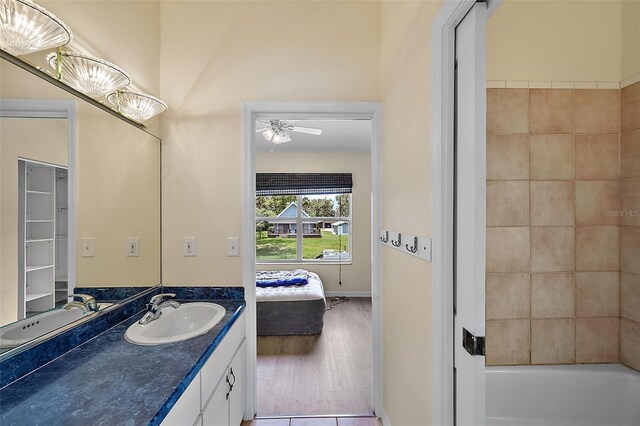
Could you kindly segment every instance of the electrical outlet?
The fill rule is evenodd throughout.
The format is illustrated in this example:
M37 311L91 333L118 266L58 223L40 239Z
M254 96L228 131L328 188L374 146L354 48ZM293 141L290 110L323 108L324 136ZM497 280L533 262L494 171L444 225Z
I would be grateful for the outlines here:
M81 253L82 257L94 257L95 255L95 241L93 237L88 237L86 238L82 238L81 243Z
M184 237L183 242L183 256L186 257L195 257L196 255L196 241L195 237Z
M139 239L138 237L128 237L127 240L127 256L130 257L139 257L140 244Z
M239 238L237 237L228 237L227 240L227 256L230 257L235 257L239 256Z

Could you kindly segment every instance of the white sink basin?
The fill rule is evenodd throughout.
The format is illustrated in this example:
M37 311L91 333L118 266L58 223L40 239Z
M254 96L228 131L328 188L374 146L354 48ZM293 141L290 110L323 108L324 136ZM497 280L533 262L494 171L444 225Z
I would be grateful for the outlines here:
M21 320L0 328L0 349L6 349L16 347L59 328L71 323L93 313L84 313L81 308L73 307L67 310L60 308L52 309L38 315ZM99 311L111 305L111 303L98 303Z
M157 345L171 343L185 340L205 334L221 321L226 312L225 308L217 304L204 302L183 303L176 309L169 306L164 308L160 317L146 324L133 323L126 331L125 336L126 340L132 343L140 345Z

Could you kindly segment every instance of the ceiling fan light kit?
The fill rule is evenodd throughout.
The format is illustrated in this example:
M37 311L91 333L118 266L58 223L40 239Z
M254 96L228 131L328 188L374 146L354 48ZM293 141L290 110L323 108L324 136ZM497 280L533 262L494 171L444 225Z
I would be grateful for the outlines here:
M288 125L284 122L279 120L272 120L268 121L259 121L262 123L270 127L256 130L256 132L261 132L265 140L274 144L280 144L290 142L292 141L289 131L315 135L319 135L322 133L322 129Z

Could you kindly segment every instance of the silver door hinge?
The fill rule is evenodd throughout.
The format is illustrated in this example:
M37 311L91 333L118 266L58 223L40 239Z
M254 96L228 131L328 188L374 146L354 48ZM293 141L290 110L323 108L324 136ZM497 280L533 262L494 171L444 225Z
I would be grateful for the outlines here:
M463 328L463 343L462 341L463 346L468 353L473 356L485 356L485 336L475 336L465 328Z

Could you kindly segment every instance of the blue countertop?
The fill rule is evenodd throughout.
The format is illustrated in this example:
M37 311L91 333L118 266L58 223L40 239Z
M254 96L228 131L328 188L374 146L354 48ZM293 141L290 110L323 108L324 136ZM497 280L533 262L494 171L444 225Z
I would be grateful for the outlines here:
M0 390L0 422L1 426L16 425L155 425L159 425L244 309L244 300L231 300L207 300L224 306L227 311L222 321L206 334L183 342L154 346L142 346L131 344L124 339L124 334L128 326L139 319L142 314L137 314Z

